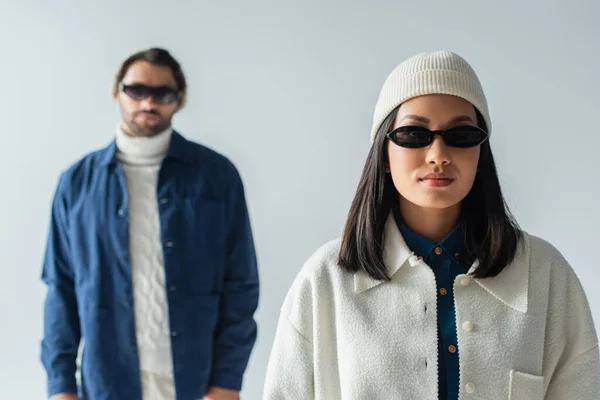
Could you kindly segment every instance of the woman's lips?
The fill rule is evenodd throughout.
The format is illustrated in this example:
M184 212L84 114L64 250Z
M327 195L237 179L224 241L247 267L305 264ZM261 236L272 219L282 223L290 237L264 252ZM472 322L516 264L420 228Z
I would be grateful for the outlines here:
M433 187L445 187L450 185L454 180L448 176L442 173L430 173L419 180L428 186Z
M423 178L425 179L421 179L421 182L431 187L445 187L450 185L453 181L453 179L445 178Z

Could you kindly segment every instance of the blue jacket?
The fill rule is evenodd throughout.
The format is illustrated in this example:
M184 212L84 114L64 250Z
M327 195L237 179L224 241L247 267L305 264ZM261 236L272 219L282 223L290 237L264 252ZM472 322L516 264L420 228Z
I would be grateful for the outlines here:
M174 131L169 152L160 168L157 192L165 268L174 376L177 400L201 399L211 385L240 391L245 369L257 336L257 328L253 316L258 304L259 286L255 252L242 181L236 169L228 159L205 147L191 142ZM116 157L116 145L114 141L107 147L86 156L62 174L54 198L42 277L48 288L46 300L41 358L48 374L48 394L79 392L83 399L141 400L140 378L134 320L128 229L128 196L122 167ZM80 341L84 342L81 364L81 383L76 382L76 361Z

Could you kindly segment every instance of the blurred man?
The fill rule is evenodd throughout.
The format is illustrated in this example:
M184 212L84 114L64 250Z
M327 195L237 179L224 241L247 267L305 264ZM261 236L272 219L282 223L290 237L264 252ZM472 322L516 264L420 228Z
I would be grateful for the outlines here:
M171 128L172 117L184 106L186 99L186 81L179 63L164 49L150 49L133 55L123 63L116 76L113 94L122 116L114 141L102 150L90 153L62 174L54 198L42 279L48 286L41 357L48 376L48 394L53 399L165 400L170 399L237 400L243 376L258 330L253 317L258 301L258 280L255 252L242 182L236 168L223 156L203 146L187 140ZM77 358L80 341L83 345L80 385L76 382Z

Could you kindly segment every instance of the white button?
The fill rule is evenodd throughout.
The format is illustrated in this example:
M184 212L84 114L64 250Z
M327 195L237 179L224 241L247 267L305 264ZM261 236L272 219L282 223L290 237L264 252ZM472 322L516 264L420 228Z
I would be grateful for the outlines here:
M476 389L475 384L471 382L470 382L466 384L466 392L470 394L471 394L475 393Z
M411 267L415 267L419 265L420 264L420 260L415 256L411 256L409 259L409 263Z
M464 286L469 286L471 284L472 278L470 277L463 277L461 280L461 285Z
M176 291L176 287L174 286L170 286L169 289L171 292L175 292Z
M118 216L123 217L124 217L126 213L125 212L123 209L119 209L118 212Z
M160 200L160 204L164 204L168 203L168 199L164 198L163 198L161 199Z
M170 241L166 243L166 246L169 247L173 247L174 244L172 244L174 243Z
M173 331L171 334L171 336L175 337L176 335L177 337L177 332Z
M469 332L471 332L473 330L473 326L472 322L468 321L466 321L463 325L463 327L464 331Z

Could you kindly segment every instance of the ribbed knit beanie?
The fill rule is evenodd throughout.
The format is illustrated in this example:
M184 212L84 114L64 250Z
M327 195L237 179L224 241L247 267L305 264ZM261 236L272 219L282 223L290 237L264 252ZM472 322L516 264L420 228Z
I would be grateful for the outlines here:
M454 53L446 51L421 53L410 58L398 65L387 78L381 90L375 109L371 134L371 141L373 142L378 130L385 119L392 111L402 103L414 97L431 94L446 94L460 97L472 103L483 116L487 125L487 132L491 135L491 121L488 110L487 101L480 82L473 68L460 56Z

